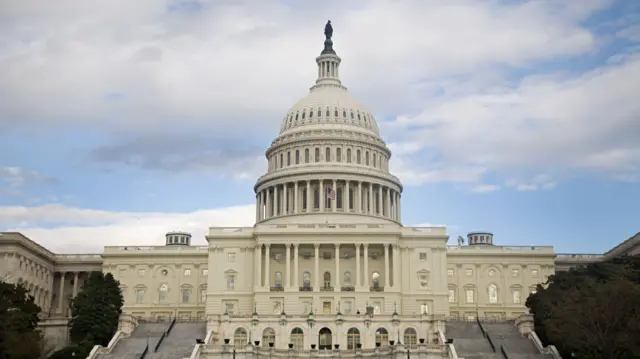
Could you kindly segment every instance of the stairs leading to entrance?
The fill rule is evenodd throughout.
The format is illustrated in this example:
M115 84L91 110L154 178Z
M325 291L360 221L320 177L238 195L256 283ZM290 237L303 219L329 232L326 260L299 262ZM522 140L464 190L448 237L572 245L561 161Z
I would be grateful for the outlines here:
M200 339L204 340L206 336L206 322L196 322L182 323L176 322L173 327L169 335L165 337L159 347L157 352L152 352L155 347L150 349L145 358L146 359L182 359L190 356L196 343L196 339Z
M131 334L129 337L124 337L118 340L111 352L104 354L98 354L97 359L138 359L145 349L148 343L149 350L152 351L164 332L168 329L170 322L163 322L159 323L140 323Z
M453 344L459 357L467 359L504 359L501 353L495 353L488 341L484 336L477 322L451 321L446 323L446 339L453 339Z
M501 322L499 323L482 323L484 329L488 333L496 348L497 349L502 345L509 358L510 359L534 359L553 358L553 356L540 353L532 341L522 335L515 326L513 322Z

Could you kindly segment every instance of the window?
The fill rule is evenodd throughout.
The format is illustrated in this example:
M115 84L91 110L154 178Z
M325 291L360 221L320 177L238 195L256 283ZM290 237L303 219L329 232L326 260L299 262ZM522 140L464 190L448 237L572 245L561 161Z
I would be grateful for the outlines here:
M475 292L473 289L469 288L467 288L466 290L465 288L466 303L474 303L475 301Z
M389 339L388 332L385 328L379 328L375 333L375 341L376 343L380 343L380 346L383 347L388 346Z
M270 342L271 343L275 343L276 335L275 330L271 328L267 328L263 331L262 338L262 346L264 347L268 347Z
M227 286L227 290L234 290L235 284L235 276L233 275L227 275L226 278Z
M303 274L303 286L306 288L310 288L310 273L306 271Z
M190 298L191 290L187 288L183 288L182 291L182 303L189 303Z
M377 272L373 272L372 277L372 281L374 289L375 288L379 288L380 286L380 274Z
M531 272L531 276L533 277L537 277L538 275L538 270L536 269L532 269Z
M295 155L295 164L299 164L300 162L300 151L298 150L296 150Z
M448 302L450 303L454 303L456 302L455 289L449 288L448 291Z
M348 271L347 270L344 274L343 280L343 284L347 286L350 285L351 285L351 273Z
M159 301L166 301L168 296L169 286L166 284L162 284L159 288Z
M350 328L347 333L347 350L355 350L357 346L360 342L360 333L358 329L356 328Z
M512 292L512 300L514 304L521 304L521 291L518 289L513 289Z
M144 278L146 274L146 270L144 269L139 269L138 272L138 276L142 278L143 276Z
M310 161L310 156L309 149L305 149L305 163L309 163Z
M426 315L430 314L429 313L429 308L428 304L424 303L423 302L420 306L420 313Z
M352 309L353 303L351 300L348 300L344 301L344 308L343 310L344 314L350 314L352 313Z
M276 315L283 313L282 303L280 300L276 300L273 304L273 314Z
M281 152L280 156L279 165L280 163L280 168L283 168L284 162L283 158L283 154Z
M230 262L234 262L236 259L236 254L233 252L229 253L228 254L228 261Z
M291 154L289 150L287 153L287 166L290 166L291 164Z
M411 328L407 328L404 333L404 342L405 346L409 349L416 349L417 347L417 333L415 329Z
M238 328L234 333L234 347L238 349L243 348L248 344L248 336L247 331L243 328Z
M304 333L302 329L298 327L292 329L290 337L290 343L293 344L293 349L296 350L303 350L304 348Z
M452 269L447 269L447 275L450 277L454 276L454 270Z
M325 151L325 161L327 162L331 162L331 150L328 146Z
M275 273L275 287L277 288L281 288L282 286L282 273L278 271L278 272Z
M488 295L489 303L494 304L498 303L498 289L496 285L494 284L490 284L488 287L487 292L488 290Z
M232 315L234 312L234 304L230 302L226 302L225 305L225 309L226 313Z
M311 302L307 300L306 300L302 302L302 314L307 314L311 313L312 309Z
M473 270L471 269L466 269L465 271L465 275L468 276L472 276L473 274Z
M428 287L428 275L426 274L420 274L419 277L419 281L420 289L426 290Z
M370 163L369 162L370 158L369 151L365 151L365 165L368 166L369 166Z
M336 151L336 161L338 162L342 162L341 149L342 148L337 148Z
M184 276L187 277L191 276L191 269L184 269Z
M494 277L496 273L497 272L493 269L491 269L488 271L488 275L491 277Z
M331 276L329 272L325 272L323 276L324 284L324 288L326 289L330 289L331 287Z
M206 289L200 289L200 302L202 303L206 303Z
M520 273L518 269L512 269L512 277L518 277Z
M319 148L315 148L315 156L314 160L315 162L319 162L320 160L320 150Z
M356 162L357 164L361 164L361 151L358 149L356 152Z
M168 270L166 269L162 269L160 273L161 273L162 276L167 276L168 274Z
M143 303L145 294L145 290L143 289L137 289L136 292L136 304L140 304Z
M346 161L347 163L351 163L352 162L351 153L351 149L347 149L346 156Z
M208 276L208 269L202 269L202 276Z
M419 259L422 261L426 261L427 259L427 254L426 252L423 252L419 253Z

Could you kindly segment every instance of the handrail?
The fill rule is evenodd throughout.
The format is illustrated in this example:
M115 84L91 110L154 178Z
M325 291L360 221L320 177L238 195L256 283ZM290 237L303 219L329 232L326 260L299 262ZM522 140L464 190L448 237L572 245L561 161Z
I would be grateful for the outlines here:
M168 328L166 332L167 335L170 334L170 333L176 322L177 317L174 317Z
M144 359L148 351L148 344L146 344L145 347L144 351L142 353L139 358L140 359Z
M494 344L490 337L483 327L480 321L478 316L476 316L476 320L483 335L488 341L494 353L495 351L496 353L496 349Z
M505 359L509 359L509 358L505 350L503 345L501 345L500 348L500 350L504 358Z
M154 352L157 352L162 342L166 336L166 332L163 332L160 338L156 344L154 348Z

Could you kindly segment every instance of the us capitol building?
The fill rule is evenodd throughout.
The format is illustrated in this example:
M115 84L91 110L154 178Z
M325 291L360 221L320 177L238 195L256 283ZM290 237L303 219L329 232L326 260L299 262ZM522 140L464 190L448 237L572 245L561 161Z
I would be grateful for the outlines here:
M111 272L120 283L124 299L122 337L150 318L177 318L179 322L206 322L206 345L232 346L240 351L249 343L273 344L273 350L319 349L368 350L392 341L410 348L441 343L447 317L473 321L476 317L517 318L527 313L526 298L555 271L625 253L640 253L640 236L634 236L604 255L556 254L550 246L501 246L491 232L468 233L466 243L448 246L449 237L445 227L403 227L401 206L403 185L389 170L391 152L381 137L374 116L352 97L340 80L341 58L334 52L330 26L323 50L317 58L317 78L308 95L297 102L284 116L279 133L266 152L269 168L255 183L255 226L234 228L210 227L206 246L192 246L190 233L176 232L167 233L164 246L106 246L101 254L55 254L20 233L5 232L0 235L0 278L24 282L43 310L42 328L48 340L60 347L66 343L69 305L91 271ZM190 350L196 344L189 338Z

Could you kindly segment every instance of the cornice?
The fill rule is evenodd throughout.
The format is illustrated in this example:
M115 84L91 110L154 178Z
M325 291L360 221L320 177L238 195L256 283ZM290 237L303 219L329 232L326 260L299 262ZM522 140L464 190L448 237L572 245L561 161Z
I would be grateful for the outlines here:
M259 192L272 185L298 181L303 181L308 179L295 179L298 177L311 176L313 180L331 180L335 179L342 180L349 180L355 182L361 182L385 185L399 192L402 192L403 186L398 178L392 174L379 171L364 170L363 168L356 168L349 166L336 166L336 164L327 166L324 162L322 166L312 166L315 168L308 168L311 166L306 166L294 169L288 169L285 171L277 171L268 173L258 178L254 187L254 192ZM346 177L353 177L353 179L345 178ZM336 178L336 177L345 176L342 178Z

